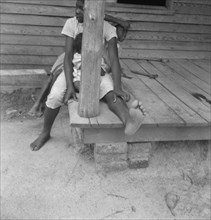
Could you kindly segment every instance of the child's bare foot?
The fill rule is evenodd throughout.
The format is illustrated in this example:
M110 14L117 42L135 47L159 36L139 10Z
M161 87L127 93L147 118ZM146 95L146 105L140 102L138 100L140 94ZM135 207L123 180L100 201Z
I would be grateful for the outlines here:
M28 113L28 115L32 116L41 117L43 114L43 112L40 106L41 105L39 105L35 103L32 107Z
M146 112L142 104L142 103L137 100L136 100L134 101L133 101L129 110L129 112L130 116L126 122L125 129L125 134L127 135L131 135L135 134L141 125L143 121L145 116L146 116Z
M32 151L37 151L50 139L50 135L49 132L44 132L42 133L41 133L37 139L33 142L30 144L30 147Z

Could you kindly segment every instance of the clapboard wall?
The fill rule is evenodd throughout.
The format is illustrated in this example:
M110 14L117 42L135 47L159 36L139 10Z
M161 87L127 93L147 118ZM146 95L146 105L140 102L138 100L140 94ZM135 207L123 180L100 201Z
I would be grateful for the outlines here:
M171 8L117 4L113 3L106 6L106 12L111 15L126 19L131 22L131 27L126 40L122 43L123 53L120 55L125 58L142 59L175 58L210 59L211 27L211 0L175 0ZM57 56L63 52L64 46L64 37L60 34L63 25L68 17L74 16L75 7L75 0L1 0L0 38L1 44L0 50L1 56L1 69L50 68Z

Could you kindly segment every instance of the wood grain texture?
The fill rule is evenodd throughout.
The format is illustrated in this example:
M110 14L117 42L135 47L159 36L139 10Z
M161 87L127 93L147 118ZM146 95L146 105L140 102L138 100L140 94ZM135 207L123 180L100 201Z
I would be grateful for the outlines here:
M174 61L176 62L180 65L184 67L185 69L189 70L193 74L205 82L209 84L211 84L211 73L204 70L196 65L195 65L191 63L187 60L181 60L181 61L180 63L180 59L179 61Z
M157 74L158 74L158 76L157 80L165 87L171 92L181 101L198 114L204 119L206 120L209 125L211 123L210 116L210 109L201 102L193 97L187 90L182 88L181 86L174 82L174 76L171 76L167 73L169 72L165 70L165 74L164 72L159 70L158 68L153 65L156 65L151 63L150 61L147 67L149 71Z
M81 117L96 117L99 113L99 108L100 86L100 75L102 58L103 32L104 11L105 5L105 0L93 1L95 0L85 1L84 25L82 45L82 69L79 103L79 107L78 112Z
M104 143L127 142L144 142L167 141L174 141L197 140L210 140L210 127L208 126L196 127L149 127L142 125L138 132L135 135L131 136L126 136L124 133L124 129L122 128L116 129L118 128L103 129L99 128L93 129L84 129L84 143L94 143L92 142L100 143Z
M205 92L210 96L211 90L211 88L209 82L205 82L198 77L193 74L188 70L177 64L175 61L172 60L169 62L165 64L174 70L174 73L176 73L180 75L185 79L189 81L193 84L198 87Z
M172 109L175 113L176 114L184 120L186 125L189 126L198 126L206 123L206 121L188 107L182 102L173 94L170 92L162 85L156 80L153 80L143 76L133 74L153 91L168 107ZM148 64L147 63L149 62L145 61L140 61L139 64L132 60L124 60L125 63L129 66L131 70L142 72L146 71L145 72L153 74L150 69L147 68Z
M167 58L174 59L210 59L211 25L211 17L210 13L211 5L209 1L183 0L175 1L170 10L165 7L138 6L123 4L107 4L105 9L108 14L121 18L130 20L131 24L126 40L122 43L123 52L120 57L122 58L143 59ZM43 63L42 58L47 61L49 57L56 56L58 51L58 56L64 45L64 38L61 34L62 28L67 18L75 15L75 0L2 0L1 3L0 35L1 39L1 56L10 55L9 61L2 59L1 68L6 68L15 67L26 68L44 66L50 67L51 62ZM28 58L22 62L17 64L17 55L30 55L30 63ZM205 63L203 68L210 71ZM15 63L11 62L16 59ZM33 56L35 59L33 64Z

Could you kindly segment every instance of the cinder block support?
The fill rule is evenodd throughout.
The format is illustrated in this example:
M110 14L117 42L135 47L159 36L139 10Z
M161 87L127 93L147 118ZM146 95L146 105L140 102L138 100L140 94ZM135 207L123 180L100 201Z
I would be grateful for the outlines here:
M128 147L127 143L109 143L111 144L105 143L99 143L95 145L94 154L94 156L96 167L97 172L103 172L120 171L124 170L128 168L128 164L127 157Z
M128 162L129 168L133 169L144 168L148 167L149 165L149 160L152 153L152 148L151 143L147 142L149 143L129 143L128 146Z

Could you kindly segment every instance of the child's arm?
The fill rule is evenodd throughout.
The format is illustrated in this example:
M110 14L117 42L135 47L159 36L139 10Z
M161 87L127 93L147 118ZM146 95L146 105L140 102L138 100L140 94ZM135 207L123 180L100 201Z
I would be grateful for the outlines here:
M105 18L104 19L109 22L114 26L116 27L117 37L118 37L118 41L121 42L126 38L127 33L130 26L130 23L128 21L118 18L105 14Z
M73 60L73 53L74 53L73 49L74 39L70 37L66 36L65 47L65 52L64 65L65 79L66 77L67 90L64 99L64 103L67 103L70 98L77 99L73 83L73 63L71 62L69 62Z
M127 21L120 18L117 18L107 14L105 14L105 16L104 20L110 22L115 23L115 25L119 25L118 24L124 28L124 29L128 30L130 26L130 23Z
M125 93L122 89L121 82L121 67L119 62L118 51L117 44L117 40L114 36L108 43L108 50L109 58L111 62L111 68L113 75L114 87L114 91L117 97L118 96L119 96L123 98L123 100L128 101L130 98L129 94Z

